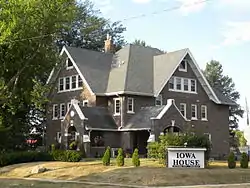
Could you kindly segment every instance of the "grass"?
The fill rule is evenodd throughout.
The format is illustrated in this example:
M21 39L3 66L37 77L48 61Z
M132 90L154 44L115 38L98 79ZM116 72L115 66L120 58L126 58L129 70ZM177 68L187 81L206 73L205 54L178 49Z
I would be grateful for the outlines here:
M161 165L157 161L146 159L141 159L141 167L136 168L132 166L131 159L126 159L124 167L117 167L114 160L111 161L111 166L105 167L100 160L85 162L74 163L54 162L31 163L14 165L0 169L0 178L35 178L52 179L75 180L94 182L139 185L151 185L164 186L173 185L171 186L184 185L208 184L229 183L246 183L250 182L250 169L243 169L239 168L239 162L236 169L228 169L226 162L212 162L209 169L169 169ZM30 172L36 165L40 165L50 170L40 174L31 174Z

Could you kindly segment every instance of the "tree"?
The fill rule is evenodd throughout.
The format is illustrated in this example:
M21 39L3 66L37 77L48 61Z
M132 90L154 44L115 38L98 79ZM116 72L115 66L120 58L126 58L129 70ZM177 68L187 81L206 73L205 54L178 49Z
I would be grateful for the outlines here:
M145 44L147 43L143 40L137 39L136 38L134 42L132 42L132 44L142 46L144 47L149 46Z
M234 130L237 140L237 145L240 147L246 146L247 144L247 140L245 139L243 131L236 130L235 132Z
M78 3L76 8L76 15L74 19L70 25L67 25L66 30L62 30L61 33L62 37L56 41L60 49L64 45L76 47L80 47L93 50L99 51L103 51L104 47L104 41L106 40L107 34L111 35L114 42L116 51L126 44L123 36L122 35L126 28L118 21L113 23L106 19L100 16L100 11L94 9L94 4L88 0L87 0L82 3Z
M7 4L5 1L0 2L1 11L0 12L0 62L1 66L0 73L0 136L0 150L12 149L16 149L25 143L25 138L34 124L37 112L44 109L46 88L44 84L51 70L59 61L55 40L60 37L60 31L67 29L66 25L69 25L74 17L75 7L76 5L74 0L62 0L58 1L52 0L45 1L41 0L32 0L28 1L22 0L9 0Z
M232 78L227 75L223 75L223 70L222 65L217 61L213 60L206 64L206 67L204 71L204 74L210 85L214 88L218 90L227 97L236 103L236 105L234 106L230 106L229 111L230 120L229 125L230 129L237 129L238 127L238 123L239 119L238 118L243 116L244 111L242 110L240 105L237 103L240 97L240 95L238 91L237 92L235 88L235 84L232 79Z
M124 156L123 149L121 148L119 148L118 153L116 160L117 166L121 166L119 167L124 166Z

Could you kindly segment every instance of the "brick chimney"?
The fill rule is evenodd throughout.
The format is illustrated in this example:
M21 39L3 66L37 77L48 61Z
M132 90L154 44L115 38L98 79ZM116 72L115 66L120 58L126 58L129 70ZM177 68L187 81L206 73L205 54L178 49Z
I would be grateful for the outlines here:
M108 33L107 35L107 39L105 40L105 44L104 49L106 53L113 53L114 47L113 43L112 38Z

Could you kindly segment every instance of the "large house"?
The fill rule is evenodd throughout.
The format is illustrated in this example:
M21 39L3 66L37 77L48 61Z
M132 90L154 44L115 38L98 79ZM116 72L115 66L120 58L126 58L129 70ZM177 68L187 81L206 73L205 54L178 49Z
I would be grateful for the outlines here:
M140 154L146 154L147 143L158 139L159 135L170 132L179 133L188 131L195 134L206 134L212 143L212 154L215 158L229 153L229 106L236 105L218 90L210 87L189 49L184 49L166 53L155 48L129 45L112 54L113 46L112 40L109 36L105 42L104 53L80 48L64 47L61 52L63 66L53 69L48 80L48 84L54 84L50 97L51 101L48 107L46 139L48 145L58 142L67 149L73 141L77 141L79 149L83 148L88 156L101 155L107 145L114 149L121 147L127 150L139 149Z

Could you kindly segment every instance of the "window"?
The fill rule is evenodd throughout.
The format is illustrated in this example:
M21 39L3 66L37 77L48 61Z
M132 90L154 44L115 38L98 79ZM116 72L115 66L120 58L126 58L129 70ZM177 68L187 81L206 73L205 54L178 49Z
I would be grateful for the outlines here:
M83 82L81 77L80 76L79 74L78 76L78 88L81 88L83 86Z
M177 77L171 77L169 81L169 90L172 91L181 92L192 93L196 93L197 91L197 87L196 80L194 79L185 78Z
M120 115L120 106L121 108L120 98L116 98L115 100L114 98L114 114L116 115Z
M196 80L192 79L191 82L191 90L192 92L196 92Z
M184 103L180 103L180 111L185 118L186 116L186 104Z
M134 113L134 98L128 98L127 105L127 112L130 113Z
M66 77L65 80L65 90L69 90L70 88L70 77Z
M69 59L71 58L67 58L66 61L66 69L72 69L73 68L73 64L71 60Z
M59 78L59 91L63 91L64 89L64 79L63 78Z
M88 100L83 100L83 106L88 106Z
M162 104L162 95L160 93L156 98L155 105L157 106L161 106Z
M76 87L76 80L77 76L72 76L71 81L71 89L75 89Z
M56 137L56 141L59 143L61 143L61 132L57 132Z
M60 105L60 118L64 118L64 117L66 113L65 104L63 103L61 104Z
M179 67L179 71L187 72L187 60L184 60L180 63Z
M204 133L204 135L206 135L209 141L212 142L211 135L210 133Z
M177 77L176 80L176 89L178 90L182 90L182 86L181 88L182 83L182 79Z
M197 120L197 105L192 104L191 107L191 119L193 120Z
M184 79L184 91L189 91L189 80L188 79Z
M172 76L169 81L169 89L174 89L174 78Z
M58 105L56 104L53 105L53 111L52 109L53 113L53 119L58 119Z
M71 106L71 102L68 102L67 105L67 112L69 110Z
M202 105L201 108L201 120L205 120L206 122L207 118L207 106L206 105Z

